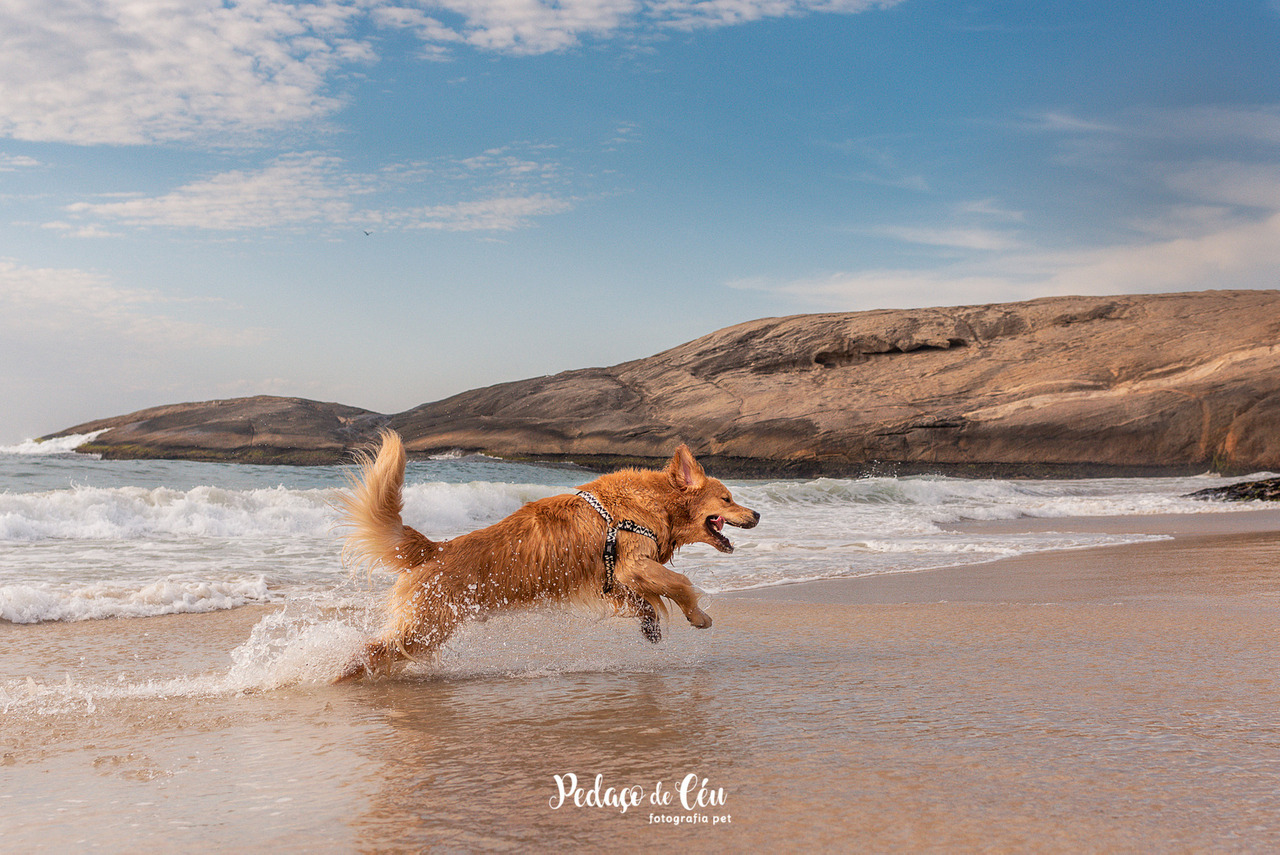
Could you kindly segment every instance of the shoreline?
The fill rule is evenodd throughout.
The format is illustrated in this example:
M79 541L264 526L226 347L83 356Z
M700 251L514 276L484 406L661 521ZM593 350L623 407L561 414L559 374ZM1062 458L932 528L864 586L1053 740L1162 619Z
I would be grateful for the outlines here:
M1099 585L1117 574L1109 568L1118 563L1158 565L1164 557L1185 550L1204 552L1280 546L1280 507L1211 513L1042 518L1025 517L1014 520L973 520L944 525L949 530L1001 534L1029 532L1124 534L1164 536L1164 540L1028 553L984 562L901 572L805 581L713 594L713 599L746 599L776 602L831 603L867 605L942 602L996 602L1021 600L1042 601L1051 594L1071 599L1073 583ZM1153 593L1161 592L1157 574L1149 574L1145 581ZM1027 574L1043 564L1053 568L1049 574ZM1128 592L1136 589L1133 579L1120 586ZM1116 590L1116 584L1107 584L1107 590Z

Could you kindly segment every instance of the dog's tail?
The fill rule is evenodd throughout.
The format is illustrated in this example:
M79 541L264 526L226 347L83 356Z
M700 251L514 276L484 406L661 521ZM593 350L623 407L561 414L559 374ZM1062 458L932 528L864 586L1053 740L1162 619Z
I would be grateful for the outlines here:
M404 446L398 434L386 429L381 435L381 445L375 457L366 452L357 453L358 470L351 479L349 490L336 494L334 502L341 515L341 524L349 528L342 558L354 571L362 568L371 573L379 567L396 572L408 570L423 563L438 551L439 545L402 522L403 499L402 494L406 457Z

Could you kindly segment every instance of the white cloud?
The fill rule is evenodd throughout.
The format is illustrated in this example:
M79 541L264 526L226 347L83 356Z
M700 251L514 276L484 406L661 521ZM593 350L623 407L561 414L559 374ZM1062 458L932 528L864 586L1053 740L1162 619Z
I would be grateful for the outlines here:
M1116 224L1117 233L1126 229L1136 237L1108 245L1049 251L1026 248L1034 239L1034 217L1006 209L992 199L953 206L949 221L937 225L881 226L869 231L899 241L969 252L928 269L886 268L837 272L783 281L758 278L729 283L735 287L775 292L818 307L841 309L1010 301L1050 295L1144 293L1203 289L1280 287L1280 169L1274 160L1280 140L1280 109L1273 107L1184 109L1135 113L1118 122L1081 119L1062 113L1047 113L1038 118L1034 128L1084 143L1071 163L1104 181L1142 190L1147 196L1146 213ZM1231 139L1237 159L1204 159L1203 143ZM1010 232L972 226L975 217L1019 223L1019 241Z
M429 16L422 9L398 6L375 8L372 13L373 20L381 27L392 29L403 29L411 32L423 42L423 58L441 60L448 58L448 45L461 44L464 40L462 35L453 30L437 19Z
M1156 238L1167 239L1196 236L1222 231L1236 224L1238 218L1230 208L1222 205L1200 204L1175 204L1150 216L1134 218L1127 225L1136 232Z
M10 172L37 167L41 165L39 161L27 156L11 155L0 153L0 172Z
M237 138L248 132L277 128L326 116L341 104L328 91L328 74L342 64L372 59L370 47L344 34L359 7L334 0L293 3L249 0L10 0L0 7L0 135L26 140L80 143L137 144L168 140Z
M785 17L816 13L831 13L850 14L897 5L901 0L659 0L650 7L650 15L674 27L684 29L725 26L750 22L772 17Z
M730 283L734 287L771 291L816 307L842 309L1008 301L1063 294L1145 293L1213 288L1280 288L1280 169L1275 162L1280 139L1280 107L1264 106L1133 111L1115 120L1082 119L1059 111L1036 116L1031 129L1054 134L1072 145L1070 164L1090 181L1123 187L1145 210L1115 223L1115 233L1132 235L1109 244L1057 250L1036 250L1036 216L1005 208L993 198L954 205L941 223L873 226L862 233L945 250L930 269L892 267L834 272L788 280L753 278ZM986 226L991 222L1018 223L1018 232ZM1213 145L1217 159L1205 158L1206 145ZM880 151L859 143L858 153Z
M893 5L901 0L469 0L410 2L379 0L8 0L0 6L0 137L34 141L125 145L187 140L219 144L252 141L261 133L324 119L343 106L342 92L335 91L336 76L349 67L377 59L371 30L406 30L421 40L426 58L441 59L460 46L521 56L570 49L586 38L606 39L617 34L730 25L765 18L821 12L851 13Z
M1106 134L1121 133L1125 132L1121 126L1080 118L1063 112L1049 111L1028 117L1028 126L1033 129L1042 131L1062 133Z
M1002 207L996 198L987 198L958 204L955 209L956 213L960 215L979 215L1009 222L1021 222L1025 220L1025 212Z
M161 196L138 196L115 201L74 203L66 210L77 222L52 221L46 227L86 236L102 234L101 220L128 226L205 230L232 233L266 232L284 229L343 229L374 225L384 229L426 229L456 231L505 231L529 226L534 218L571 210L573 200L547 192L545 187L560 180L556 163L537 161L505 149L494 149L471 158L444 163L388 167L375 174L348 173L341 158L313 152L284 155L257 169L232 170L182 186ZM434 193L456 193L458 183L470 198L433 205L376 205L371 197L381 192L407 192L429 180Z
M1228 142L1280 144L1280 106L1266 105L1248 107L1207 105L1158 110L1137 111L1133 125L1137 133L1169 139L1212 143L1216 146Z
M875 229L875 233L904 242L933 246L980 250L1002 250L1014 248L1018 245L1017 239L1008 232L977 228L944 228L886 226Z
M62 221L52 221L41 224L42 228L53 231L60 232L68 236L81 238L120 237L119 233L110 231L97 224L75 224Z
M922 193L929 193L930 185L923 175L913 173L902 161L902 157L897 151L900 140L891 136L880 135L868 137L847 139L840 141L820 141L819 144L845 154L868 167L855 172L848 176L852 181Z
M984 262L968 261L925 270L887 269L834 273L782 282L757 278L730 282L730 287L773 292L822 308L844 310L887 307L913 307L1011 301L1051 295L1149 293L1207 289L1280 287L1280 212L1260 220L1237 223L1205 235L1070 251L1004 253Z
M392 224L398 223L402 228L454 231L508 231L530 225L532 218L565 212L573 207L571 201L540 194L527 196L490 198L448 205L433 206L390 213L388 219Z
M128 225L232 231L246 231L315 224L350 222L353 216L353 197L370 192L367 177L343 175L340 159L314 152L281 156L261 170L233 170L180 187L166 195L97 203L79 202L68 207L71 214L109 220Z
M1166 178L1167 185L1193 199L1228 205L1273 210L1280 210L1280 165L1273 163L1210 162L1206 161L1179 168Z
M427 47L427 55L436 58L455 45L464 44L483 50L515 54L539 54L575 47L585 38L608 38L620 32L687 30L735 25L764 19L818 13L851 14L895 5L903 0L436 0L379 7L372 15L380 26L402 28L415 34ZM461 21L454 27L436 14Z
M1280 146L1280 104L1247 105L1196 105L1171 108L1134 108L1110 120L1087 118L1060 111L1048 111L1028 116L1023 127L1029 130L1059 135L1073 141L1092 140L1098 145L1121 144L1134 145L1155 142L1184 146L1207 145L1220 152L1232 146L1257 147Z
M558 2L541 2L537 0L440 0L437 6L462 17L465 22L458 36L468 44L484 50L521 54L539 54L568 48L577 45L581 36L606 36L621 28L633 18L642 7L636 0L562 0Z
M66 268L33 268L0 257L0 326L12 335L33 336L45 342L49 336L64 337L67 344L97 337L148 350L184 350L196 347L240 347L259 342L265 334L257 329L227 329L175 317L161 309L199 301L175 299L155 291L119 287L106 277L91 272Z

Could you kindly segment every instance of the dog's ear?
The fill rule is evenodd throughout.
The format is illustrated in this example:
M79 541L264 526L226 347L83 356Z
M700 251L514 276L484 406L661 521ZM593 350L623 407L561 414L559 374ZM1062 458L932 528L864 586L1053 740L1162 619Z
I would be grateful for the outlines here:
M674 481L681 489L698 489L704 485L706 478L704 470L694 457L687 445L681 444L676 450L667 470Z

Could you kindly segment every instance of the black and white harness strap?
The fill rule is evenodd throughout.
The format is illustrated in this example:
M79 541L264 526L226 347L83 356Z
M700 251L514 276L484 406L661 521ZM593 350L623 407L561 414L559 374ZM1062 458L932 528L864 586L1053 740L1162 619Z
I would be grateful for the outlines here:
M658 538L652 530L630 520L615 521L596 496L586 491L578 491L576 495L582 498L603 518L607 525L606 540L603 556L606 572L603 588L603 593L607 594L613 591L615 579L615 568L617 560L617 534L620 530L644 535L658 544Z

